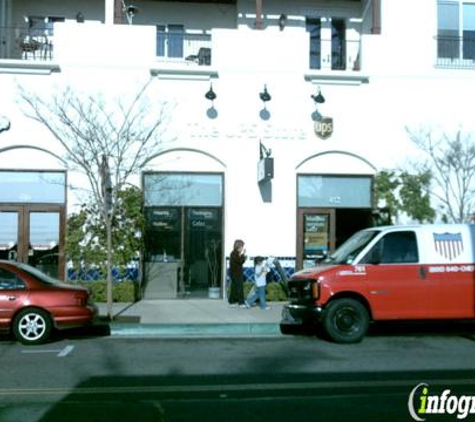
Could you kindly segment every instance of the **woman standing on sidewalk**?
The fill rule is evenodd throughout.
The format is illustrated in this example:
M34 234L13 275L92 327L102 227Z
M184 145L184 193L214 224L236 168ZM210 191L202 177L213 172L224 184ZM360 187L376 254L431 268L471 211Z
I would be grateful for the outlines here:
M246 307L244 299L243 284L243 265L246 260L245 250L244 247L244 242L239 239L235 240L233 250L230 255L230 270L231 286L229 299L229 303L233 306L237 306Z

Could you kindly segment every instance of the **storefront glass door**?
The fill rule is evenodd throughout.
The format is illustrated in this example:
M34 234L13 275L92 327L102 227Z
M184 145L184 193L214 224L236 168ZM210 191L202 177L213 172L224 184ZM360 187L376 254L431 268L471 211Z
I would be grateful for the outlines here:
M18 234L19 214L17 211L5 209L0 209L0 259L5 260L16 260L18 252Z
M56 206L39 206L18 205L14 206L0 206L0 259L12 260L27 263L56 278L64 279L64 260L61 253L63 242L62 220L64 216L64 208Z
M158 173L152 172L143 174L145 213L145 249L143 297L148 298L157 298L188 297L192 295L196 297L206 297L209 287L223 287L223 281L223 175L215 173Z
M156 279L157 283L162 285L155 288L149 285L148 291L154 288L157 298L191 295L195 297L206 297L209 287L217 287L221 286L222 236L222 213L220 208L182 207L154 207L146 209L146 254L145 261L151 274L154 267L168 268L172 266L176 267L172 275L175 280ZM148 280L151 284L156 281Z

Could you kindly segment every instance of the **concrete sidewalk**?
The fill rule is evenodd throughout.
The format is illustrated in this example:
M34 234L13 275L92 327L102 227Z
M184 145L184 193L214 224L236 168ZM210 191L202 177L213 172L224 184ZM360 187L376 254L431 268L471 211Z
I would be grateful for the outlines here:
M279 325L283 302L269 302L270 310L262 310L258 307L247 309L230 306L227 301L220 299L174 299L172 300L142 300L133 304L121 303L113 303L113 310L114 320L110 323L111 335L133 335L176 336L225 336L248 335L280 335ZM100 316L107 316L107 307L105 303L98 303Z

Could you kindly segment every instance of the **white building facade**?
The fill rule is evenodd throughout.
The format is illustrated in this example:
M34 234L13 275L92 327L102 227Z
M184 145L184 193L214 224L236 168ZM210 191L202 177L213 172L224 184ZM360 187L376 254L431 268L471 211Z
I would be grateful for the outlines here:
M373 176L380 170L397 167L417 154L407 136L406 127L472 131L473 120L469 101L475 89L475 0L246 0L182 1L138 0L120 7L113 1L0 0L0 115L5 129L0 134L0 244L3 259L12 257L12 241L16 246L14 257L25 260L64 248L64 227L67 216L81 201L74 189L36 197L27 190L46 178L59 178L67 186L81 185L80 176L66 171L52 134L22 114L17 87L22 86L46 94L66 85L112 97L139 89L151 78L150 95L168 108L167 141L144 173L132 181L143 188L148 229L144 257L144 284L149 284L148 297L180 297L183 293L203 292L211 283L210 251L216 250L218 286L226 286L226 260L236 238L245 240L248 256L277 256L289 271L311 264L320 256L332 250L355 231L373 224ZM58 271L64 273L64 257Z

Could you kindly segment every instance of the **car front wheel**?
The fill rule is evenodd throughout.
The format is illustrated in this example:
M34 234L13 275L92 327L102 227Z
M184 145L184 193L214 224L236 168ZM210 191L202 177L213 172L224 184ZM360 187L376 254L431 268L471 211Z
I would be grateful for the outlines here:
M325 332L332 340L338 343L353 343L361 341L368 329L369 325L369 315L365 306L360 302L354 299L348 298L342 298L329 303L322 321Z
M13 332L18 341L26 345L31 345L44 343L50 336L52 328L52 324L50 316L45 311L38 309L24 309L16 317L13 324Z

